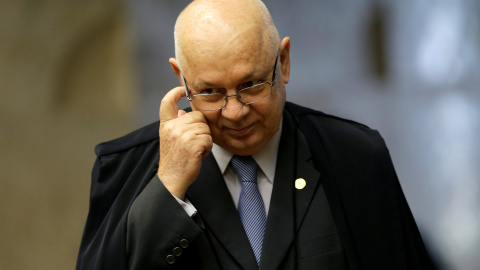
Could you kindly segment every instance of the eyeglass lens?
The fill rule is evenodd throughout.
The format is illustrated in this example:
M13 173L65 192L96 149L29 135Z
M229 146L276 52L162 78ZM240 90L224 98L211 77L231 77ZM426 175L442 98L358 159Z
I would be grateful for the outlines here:
M271 85L267 82L259 84L241 90L235 95L242 103L249 104L255 103L263 100L269 97L271 93ZM226 106L227 100L227 96L223 94L217 93L212 94L205 94L193 95L192 98L193 103L197 109L204 110L216 110L221 109Z

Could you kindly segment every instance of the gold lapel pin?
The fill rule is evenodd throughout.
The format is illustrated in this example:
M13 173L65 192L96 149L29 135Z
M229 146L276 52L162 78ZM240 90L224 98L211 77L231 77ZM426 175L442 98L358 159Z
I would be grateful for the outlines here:
M306 181L302 178L298 178L297 180L296 178L295 184L295 188L301 190L299 189L304 189L306 185Z

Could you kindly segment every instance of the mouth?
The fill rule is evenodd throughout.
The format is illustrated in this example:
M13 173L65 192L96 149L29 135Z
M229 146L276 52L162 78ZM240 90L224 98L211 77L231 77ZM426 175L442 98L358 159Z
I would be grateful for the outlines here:
M238 137L244 136L248 135L249 131L253 128L254 124L253 124L246 127L238 129L231 128L227 128L227 131L231 134Z

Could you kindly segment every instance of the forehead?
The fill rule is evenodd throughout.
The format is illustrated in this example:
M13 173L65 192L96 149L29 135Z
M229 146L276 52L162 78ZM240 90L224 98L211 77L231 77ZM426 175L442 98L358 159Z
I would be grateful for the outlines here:
M253 54L231 55L227 57L208 57L195 59L195 64L191 65L184 71L184 75L188 78L189 85L195 88L199 88L207 86L212 87L232 87L239 83L254 79L266 79L271 74L274 62L273 61L266 61L267 58L265 54L260 55L251 53Z
M184 65L182 68L184 75L188 77L190 81L196 80L211 81L210 77L221 76L225 78L242 78L250 76L260 76L267 72L271 69L276 56L258 42L250 44L240 44L237 46L228 46L232 44L224 44L224 46L199 46L195 47L184 54Z
M254 63L261 65L265 64L275 57L271 55L272 48L268 35L260 25L252 23L238 24L221 24L218 22L212 22L209 26L199 29L199 24L187 29L183 28L184 32L181 35L181 47L184 63L181 64L192 70L197 70L199 66L207 68L203 65L208 64L209 67L224 68L228 68L234 63L242 63L240 64Z

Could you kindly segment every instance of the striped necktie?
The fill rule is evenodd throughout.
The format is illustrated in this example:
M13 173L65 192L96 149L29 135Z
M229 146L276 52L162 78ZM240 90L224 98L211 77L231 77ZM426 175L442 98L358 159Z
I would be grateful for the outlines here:
M258 166L254 159L250 156L238 156L234 155L231 161L232 166L240 178L242 185L238 206L238 211L245 230L255 256L259 265L266 222L266 215L263 201L257 185L257 170Z

